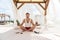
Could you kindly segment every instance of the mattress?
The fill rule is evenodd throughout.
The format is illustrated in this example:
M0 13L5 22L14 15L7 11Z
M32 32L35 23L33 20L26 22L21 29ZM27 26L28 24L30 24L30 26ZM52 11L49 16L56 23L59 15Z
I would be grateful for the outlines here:
M25 31L27 32L22 32L22 30L17 27L12 26L14 27L11 26L9 27L0 27L0 31L1 29L0 34L0 40L60 40L60 37L58 37L53 34L49 33L50 34L46 33L40 33L38 34L33 32L29 32ZM18 32L20 33L17 33Z

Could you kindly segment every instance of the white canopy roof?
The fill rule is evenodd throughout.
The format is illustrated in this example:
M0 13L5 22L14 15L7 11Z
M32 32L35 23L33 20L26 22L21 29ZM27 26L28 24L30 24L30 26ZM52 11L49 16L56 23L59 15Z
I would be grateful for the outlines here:
M43 2L45 0L20 0L18 1L27 2L31 1L34 2Z

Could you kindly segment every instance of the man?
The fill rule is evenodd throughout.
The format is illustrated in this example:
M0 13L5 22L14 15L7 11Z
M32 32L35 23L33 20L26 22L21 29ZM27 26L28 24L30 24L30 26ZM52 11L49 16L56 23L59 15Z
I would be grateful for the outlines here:
M26 17L27 18L23 19L23 21L20 26L20 28L24 31L33 31L35 28L35 24L34 24L32 19L28 17L30 17L30 14L28 13L26 13ZM22 25L25 24L24 26Z

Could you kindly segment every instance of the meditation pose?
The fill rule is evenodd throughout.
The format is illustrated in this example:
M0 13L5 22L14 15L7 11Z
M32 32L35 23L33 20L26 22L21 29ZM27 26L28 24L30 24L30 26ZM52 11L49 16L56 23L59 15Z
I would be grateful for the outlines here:
M35 25L33 21L30 17L30 14L28 13L26 13L26 18L22 20L24 21L20 24L20 28L24 31L33 31L35 29Z

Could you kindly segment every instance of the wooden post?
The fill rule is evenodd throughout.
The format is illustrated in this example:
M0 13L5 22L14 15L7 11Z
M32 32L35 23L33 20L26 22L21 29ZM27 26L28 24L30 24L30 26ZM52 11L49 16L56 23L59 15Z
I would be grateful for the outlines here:
M43 8L44 11L46 9L39 3L37 4Z
M13 0L14 3L17 8L17 0Z
M47 14L47 10L49 2L49 0L46 0L45 7L44 17L45 23L45 29L47 29L47 20L46 16Z
M24 4L23 2L17 9L21 8Z

